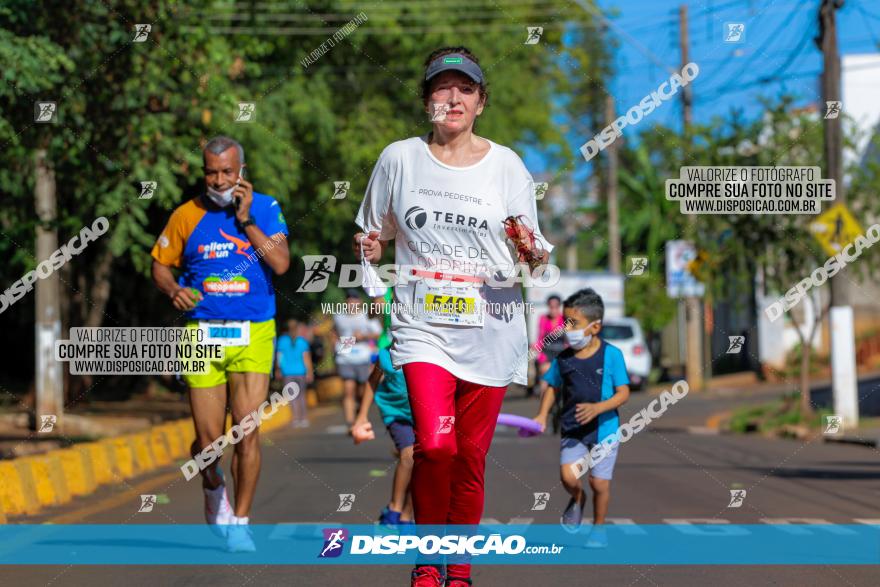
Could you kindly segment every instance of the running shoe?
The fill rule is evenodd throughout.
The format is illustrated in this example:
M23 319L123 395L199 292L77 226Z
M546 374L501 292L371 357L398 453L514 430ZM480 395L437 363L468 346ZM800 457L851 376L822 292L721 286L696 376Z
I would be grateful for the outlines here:
M564 529L570 532L577 532L578 528L580 527L583 513L582 509L582 505L579 501L572 498L569 503L561 518L561 524Z
M205 488L203 490L205 499L204 504L205 518L212 532L219 537L225 538L226 536L228 525L232 523L233 511L229 502L222 471L219 467L217 469L223 483L213 490Z
M227 527L227 552L254 552L256 548L253 538L252 532L248 524L232 524Z
M399 524L400 520L401 513L393 510L386 506L381 512L378 522L379 524L389 526L395 526Z
M606 548L608 545L608 539L606 529L600 525L594 525L589 535L586 545L587 548Z
M411 587L444 587L444 582L439 570L433 566L421 566L414 569L411 576Z
M465 579L459 578L452 578L447 580L446 587L469 587L473 584L470 578Z

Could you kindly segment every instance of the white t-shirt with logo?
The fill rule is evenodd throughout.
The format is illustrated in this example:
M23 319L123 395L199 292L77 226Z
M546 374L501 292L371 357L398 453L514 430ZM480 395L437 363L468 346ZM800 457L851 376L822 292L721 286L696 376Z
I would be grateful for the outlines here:
M392 363L398 368L409 362L426 362L441 366L457 377L477 384L501 387L513 382L527 384L528 343L520 283L501 284L502 279L516 274L516 255L505 234L503 220L509 216L524 216L542 247L549 252L552 248L538 229L533 179L519 157L510 149L490 141L490 149L478 163L467 167L452 167L441 162L429 151L427 137L414 137L393 143L384 150L374 168L356 223L366 232L379 231L381 240L395 240L395 263L403 274L413 267L458 275L479 276L494 275L496 280L478 285L480 297L488 303L482 326L430 323L407 309L414 307L417 294L416 278L400 279L394 289L394 301L405 310L392 313ZM495 271L500 267L507 267L501 275Z
M356 313L354 314L339 314L334 317L334 327L339 338L354 337L356 332L366 333L381 334L381 326L377 320L371 319L364 313ZM336 364L341 365L355 365L370 364L372 348L368 341L358 341L353 344L348 352L339 352L342 347L341 342L336 344Z

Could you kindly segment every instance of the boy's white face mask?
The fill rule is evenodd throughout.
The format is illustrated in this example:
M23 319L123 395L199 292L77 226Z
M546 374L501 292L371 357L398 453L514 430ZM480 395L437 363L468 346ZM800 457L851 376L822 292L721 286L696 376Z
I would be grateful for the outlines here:
M590 323L585 329L572 331L568 330L565 331L565 336L568 343L573 349L578 350L585 348L591 341L594 335L590 334L586 334L585 330L590 328L595 324L601 322L599 319Z

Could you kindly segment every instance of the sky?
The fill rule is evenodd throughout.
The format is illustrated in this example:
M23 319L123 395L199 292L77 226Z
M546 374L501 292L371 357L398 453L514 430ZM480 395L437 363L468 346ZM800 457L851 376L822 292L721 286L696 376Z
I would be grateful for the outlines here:
M692 113L696 122L708 122L712 116L728 115L731 108L741 108L748 117L760 115L759 95L776 96L788 92L798 98L797 105L807 105L819 101L819 74L822 69L822 56L813 39L818 35L818 0L691 0L688 4L690 47L690 60L700 65L700 73L691 85L694 98ZM661 62L675 68L680 64L678 8L683 2L667 0L597 0L605 13L613 11L618 15L612 21L638 41ZM621 36L615 35L619 45L614 58L616 75L611 87L620 113L635 104L670 75ZM839 49L841 54L877 53L880 40L880 0L847 0L837 14ZM680 101L665 102L650 118L666 124L678 124L681 117ZM744 41L737 44L722 42L727 22L745 24Z
M614 76L609 85L616 102L616 110L620 116L670 77L669 68L680 70L681 58L679 47L679 5L688 5L690 61L698 63L701 72L690 84L693 96L692 115L695 123L708 123L714 117L727 117L734 108L750 119L762 115L760 96L775 97L785 94L794 96L797 108L820 102L819 76L822 70L822 55L814 40L818 33L818 10L821 0L691 0L686 2L669 0L597 0L600 7L616 27L613 37L618 45L613 52ZM878 54L880 43L880 0L847 0L837 12L838 43L841 56L855 54ZM638 125L645 126L658 123L679 128L681 123L681 102L677 97L665 102ZM526 148L525 162L533 172L544 173L546 161L543 152ZM741 23L745 25L742 43L724 43L726 23ZM591 165L576 161L573 178L579 184L589 175ZM572 145L576 149L590 138L571 135ZM643 129L629 126L624 132L628 135Z

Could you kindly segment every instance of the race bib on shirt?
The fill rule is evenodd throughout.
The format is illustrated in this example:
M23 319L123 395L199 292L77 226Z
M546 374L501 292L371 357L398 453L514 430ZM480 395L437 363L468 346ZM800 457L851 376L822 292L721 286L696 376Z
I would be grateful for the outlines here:
M226 321L219 320L215 321L198 321L199 328L203 333L204 344L214 344L224 346L245 346L249 344L250 340L250 321Z
M436 286L430 285L425 281L418 281L415 285L415 298L414 303L421 319L429 324L450 324L470 326L483 326L484 320L483 306L484 302L479 291L479 284L469 283Z

